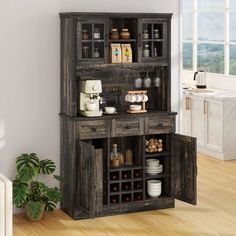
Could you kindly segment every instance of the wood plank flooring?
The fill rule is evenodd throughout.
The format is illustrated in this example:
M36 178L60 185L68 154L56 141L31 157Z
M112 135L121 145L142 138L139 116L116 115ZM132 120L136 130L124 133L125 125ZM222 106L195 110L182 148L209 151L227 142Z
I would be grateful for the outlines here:
M32 223L26 220L22 214L14 216L14 224L13 228L14 236L36 236L40 235L45 236L121 236L199 236L236 236L236 161L221 161L200 155L198 157L198 206L193 206L176 200L176 207L172 209L159 210L143 212L92 219L87 220L75 221L59 210L57 210L52 213L46 213L43 221L36 223Z

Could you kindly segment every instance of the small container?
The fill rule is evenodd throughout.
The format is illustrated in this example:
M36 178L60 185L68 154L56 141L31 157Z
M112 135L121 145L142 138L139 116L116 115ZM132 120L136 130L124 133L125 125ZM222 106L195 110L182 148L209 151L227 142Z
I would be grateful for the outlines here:
M149 44L145 44L143 50L143 57L150 57L150 51Z
M87 46L83 46L82 49L82 57L85 58L89 58L89 47Z
M139 74L139 71L138 74L137 79L136 77L134 82L135 84L135 88L141 88L142 86L142 80Z
M117 29L116 28L112 28L110 32L110 39L114 40L118 40L119 38L119 33Z
M83 29L82 32L82 40L88 40L89 36L88 31L87 29Z
M94 56L93 54L94 58L99 58L100 57L100 53L98 48L95 48L94 51Z
M149 39L149 31L147 30L143 30L143 39Z
M154 39L159 39L160 37L159 29L154 29Z
M122 29L120 33L120 39L130 39L130 33L128 29Z
M157 48L155 46L154 51L154 57L157 57L158 56L157 52Z
M94 36L93 34L94 39L100 39L101 37L100 29L98 28L94 28Z
M133 165L133 151L131 149L127 149L126 151L125 160L125 164L128 165Z

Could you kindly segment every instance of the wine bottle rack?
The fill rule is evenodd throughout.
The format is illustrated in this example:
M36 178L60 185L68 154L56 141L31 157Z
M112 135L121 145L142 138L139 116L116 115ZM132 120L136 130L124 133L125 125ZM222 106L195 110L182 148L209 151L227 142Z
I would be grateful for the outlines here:
M108 192L108 204L117 204L128 203L130 202L143 200L143 168L141 167L132 167L128 168L112 169L110 171L110 176Z

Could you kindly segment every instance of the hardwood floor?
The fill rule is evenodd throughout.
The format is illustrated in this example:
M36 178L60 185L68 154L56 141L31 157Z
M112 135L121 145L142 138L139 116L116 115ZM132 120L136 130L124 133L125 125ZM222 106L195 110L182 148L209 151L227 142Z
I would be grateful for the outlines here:
M49 236L53 235L60 236L142 236L146 235L151 236L219 236L236 236L236 161L221 161L200 155L198 157L198 206L193 206L176 200L176 207L171 209L151 211L122 215L77 221L72 220L60 210L45 214L44 220L38 223L32 223L26 220L23 215L14 215L14 236L38 236L36 235Z

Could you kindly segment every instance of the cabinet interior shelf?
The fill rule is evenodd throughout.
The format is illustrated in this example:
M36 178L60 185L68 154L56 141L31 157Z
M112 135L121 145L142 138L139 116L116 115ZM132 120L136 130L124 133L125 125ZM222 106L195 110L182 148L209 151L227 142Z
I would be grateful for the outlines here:
M80 42L84 43L97 42L104 42L104 40L102 39L93 39L89 40L83 40Z
M128 179L114 180L110 180L110 183L112 184L115 183L113 184L117 183L120 183L134 181L141 181L144 179L140 178L126 178Z
M114 192L110 192L110 196L118 195L122 194L126 194L139 193L143 193L143 190L141 189L137 190L132 190L122 191L118 192L120 191Z
M110 168L110 172L124 170L137 170L135 169L140 170L141 169L142 171L142 166L135 166L127 165L129 166L115 167Z
M147 175L146 173L145 178L146 180L163 178L170 177L170 175L169 174L161 173L162 174L152 175Z
M161 39L144 39L141 41L146 42L162 42L165 40Z
M110 38L109 43L123 43L136 42L136 39L119 39L115 40L111 39Z
M145 157L147 158L151 157L155 157L168 156L172 154L169 152L162 152L160 153L145 153Z

